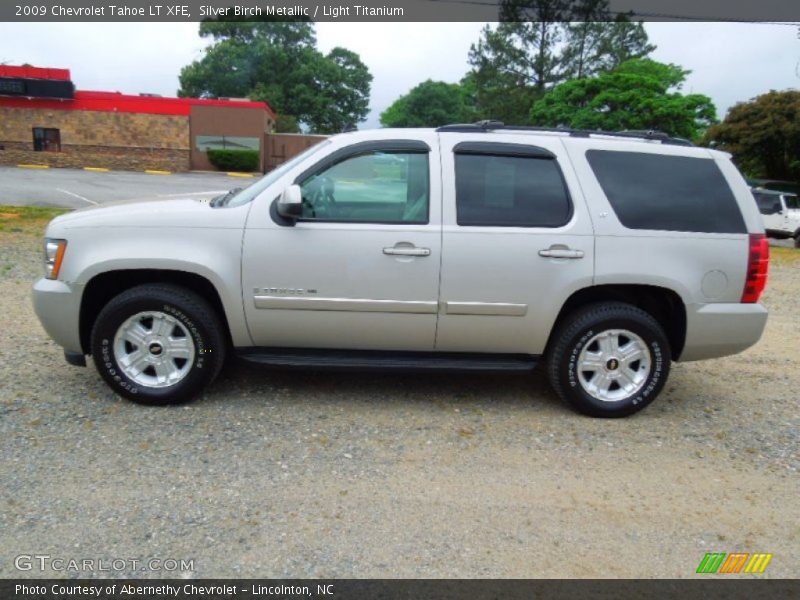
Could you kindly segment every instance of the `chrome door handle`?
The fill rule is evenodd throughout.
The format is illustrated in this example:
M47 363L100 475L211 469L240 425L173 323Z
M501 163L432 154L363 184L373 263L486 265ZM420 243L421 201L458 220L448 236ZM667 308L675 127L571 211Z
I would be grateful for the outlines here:
M539 250L538 254L543 257L550 258L579 259L584 257L584 252L581 250L576 250L565 248L551 248L547 249Z
M412 257L416 256L421 257L429 256L432 251L428 248L406 247L383 247L383 254L387 255L404 256L410 256Z

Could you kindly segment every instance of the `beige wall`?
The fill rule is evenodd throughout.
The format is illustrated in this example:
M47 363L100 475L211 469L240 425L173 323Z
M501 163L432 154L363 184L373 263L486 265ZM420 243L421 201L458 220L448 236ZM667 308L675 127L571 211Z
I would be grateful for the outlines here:
M209 162L205 151L198 150L196 144L196 136L232 136L253 137L261 141L265 132L272 128L273 122L267 111L257 109L241 107L227 107L200 105L194 105L191 111L191 161L193 169L206 170L214 170L213 165ZM260 150L261 156L260 164L263 164L264 154L264 146L262 141Z
M265 171L269 171L308 148L324 140L328 136L318 135L288 134L267 134L265 137L265 146L266 150L265 161Z
M0 142L22 142L32 144L32 127L56 128L60 130L62 145L95 145L109 147L163 148L189 150L189 119L185 116L140 114L93 111L30 109L0 107Z
M56 167L102 167L123 170L163 169L173 171L189 170L189 118L184 116L41 109L0 108L0 164L12 165L23 163L45 164ZM33 152L33 127L56 128L60 130L61 152Z
M190 116L158 115L93 111L12 108L0 107L0 164L12 165L23 163L45 164L57 167L102 167L124 170L163 169L173 171L185 171L190 169L213 170L205 152L196 150L195 135L219 135L253 137L261 142L261 168L268 162L265 150L264 135L275 125L268 111L242 107L227 107L194 105ZM33 135L31 130L35 127L60 129L61 152L33 152ZM290 143L289 157L295 153Z

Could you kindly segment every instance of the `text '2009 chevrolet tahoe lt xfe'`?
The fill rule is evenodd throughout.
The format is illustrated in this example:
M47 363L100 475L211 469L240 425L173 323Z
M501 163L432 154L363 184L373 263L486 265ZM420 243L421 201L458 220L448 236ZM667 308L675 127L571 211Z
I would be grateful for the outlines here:
M526 370L543 360L555 391L585 414L611 417L628 415L648 405L663 389L672 361L691 361L735 354L758 342L768 315L758 302L767 277L768 247L754 197L728 155L653 133L605 133L508 127L492 122L425 130L380 130L348 133L329 138L286 163L246 189L208 202L191 199L129 203L77 211L54 219L46 230L46 276L34 285L34 305L42 324L73 364L83 364L88 353L106 382L119 394L142 403L159 404L190 400L215 378L228 352L265 364L289 367Z

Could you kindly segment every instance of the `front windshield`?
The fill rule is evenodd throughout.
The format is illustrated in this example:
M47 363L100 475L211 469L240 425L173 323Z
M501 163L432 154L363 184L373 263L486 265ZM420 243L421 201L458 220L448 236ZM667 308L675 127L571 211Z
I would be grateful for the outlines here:
M800 209L800 199L795 195L785 195L784 198L787 209Z
M306 159L331 143L329 140L325 140L313 146L274 169L259 180L234 196L230 200L226 205L230 207L243 205L251 201L263 191L274 183L287 172Z

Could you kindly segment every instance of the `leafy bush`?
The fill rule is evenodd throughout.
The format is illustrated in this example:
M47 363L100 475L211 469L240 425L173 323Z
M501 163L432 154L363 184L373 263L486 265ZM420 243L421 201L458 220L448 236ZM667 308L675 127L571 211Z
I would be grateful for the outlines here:
M234 171L247 172L259 170L259 152L254 150L208 149L207 154L210 162L218 169L222 171Z

